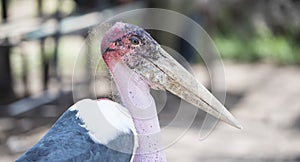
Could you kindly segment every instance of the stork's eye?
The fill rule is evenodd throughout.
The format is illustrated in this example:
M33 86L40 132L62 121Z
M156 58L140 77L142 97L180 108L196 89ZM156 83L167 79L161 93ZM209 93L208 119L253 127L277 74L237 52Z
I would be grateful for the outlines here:
M123 44L122 43L121 39L117 39L114 43L115 46L119 46Z
M140 39L134 36L132 37L130 37L129 40L133 45L139 45L140 43Z

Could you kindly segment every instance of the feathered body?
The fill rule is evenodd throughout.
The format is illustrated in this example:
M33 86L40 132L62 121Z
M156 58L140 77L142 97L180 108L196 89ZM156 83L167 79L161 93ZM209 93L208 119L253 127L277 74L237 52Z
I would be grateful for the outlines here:
M17 162L50 161L67 161L90 162L109 162L130 161L132 158L136 143L134 135L136 133L132 122L128 116L129 115L126 109L120 105L109 100L100 100L96 101L85 99L75 104L66 111L51 128L47 134L34 146L23 155ZM108 122L107 118L115 116L120 120L114 122L120 125L120 127L116 126L112 127L116 130L107 132L104 124L101 120L101 116ZM98 126L98 128L94 130L92 123L86 123L83 121L87 120L100 117L100 120L93 120ZM108 137L104 139L97 138L98 134ZM90 114L89 119L86 118L85 114ZM87 129L89 126L92 130Z

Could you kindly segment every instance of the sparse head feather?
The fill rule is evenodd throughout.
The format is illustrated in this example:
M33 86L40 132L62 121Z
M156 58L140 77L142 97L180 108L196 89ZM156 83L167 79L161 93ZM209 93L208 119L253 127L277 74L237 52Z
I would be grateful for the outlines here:
M143 29L139 27L134 25L121 22L117 22L106 32L102 40L101 45L101 50L102 54L106 54L107 52L114 51L122 52L122 50L131 49L142 46L143 45L149 44L153 44L158 45L154 39Z

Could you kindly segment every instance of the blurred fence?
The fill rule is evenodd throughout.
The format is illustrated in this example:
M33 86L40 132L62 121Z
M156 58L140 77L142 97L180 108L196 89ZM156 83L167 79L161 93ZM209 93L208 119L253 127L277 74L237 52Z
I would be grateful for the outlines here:
M63 54L59 51L63 42L63 39L69 36L82 38L81 40L85 39L90 29L106 19L120 12L142 7L144 4L140 2L125 4L121 6L111 4L105 1L82 1L78 0L72 3L78 5L68 14L63 9L63 5L73 6L63 1L56 1L51 7L55 6L54 12L49 14L42 12L46 1L39 0L35 1L31 1L31 5L36 4L37 15L33 17L25 18L14 20L10 20L8 14L8 1L2 0L2 23L0 27L1 38L0 51L0 67L0 87L1 91L0 100L1 105L0 116L17 116L32 111L36 111L35 108L43 109L46 106L48 110L50 105L57 105L53 107L58 112L51 115L55 117L62 113L69 105L73 103L71 88L72 82L72 70L69 70L69 74L66 76L62 74L63 68L61 63L73 66L72 64L68 64L69 60L63 60ZM90 80L87 79L82 82L73 84L80 84L88 88ZM83 73L90 73L88 66L83 66ZM50 116L47 113L38 114L44 116ZM32 47L35 50L27 50ZM11 2L15 5L18 2ZM67 50L63 52L71 52ZM75 53L72 57L76 57ZM35 64L39 66L32 66ZM108 9L104 8L111 7Z

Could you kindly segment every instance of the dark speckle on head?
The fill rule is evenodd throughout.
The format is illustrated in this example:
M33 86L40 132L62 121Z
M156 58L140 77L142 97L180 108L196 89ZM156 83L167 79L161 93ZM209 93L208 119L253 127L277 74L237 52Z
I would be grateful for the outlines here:
M102 40L101 47L102 56L103 55L111 55L115 57L122 57L125 55L134 55L138 54L141 56L148 57L152 57L152 59L155 55L150 53L157 53L159 45L145 30L137 26L130 24L119 22L117 22L106 32Z

